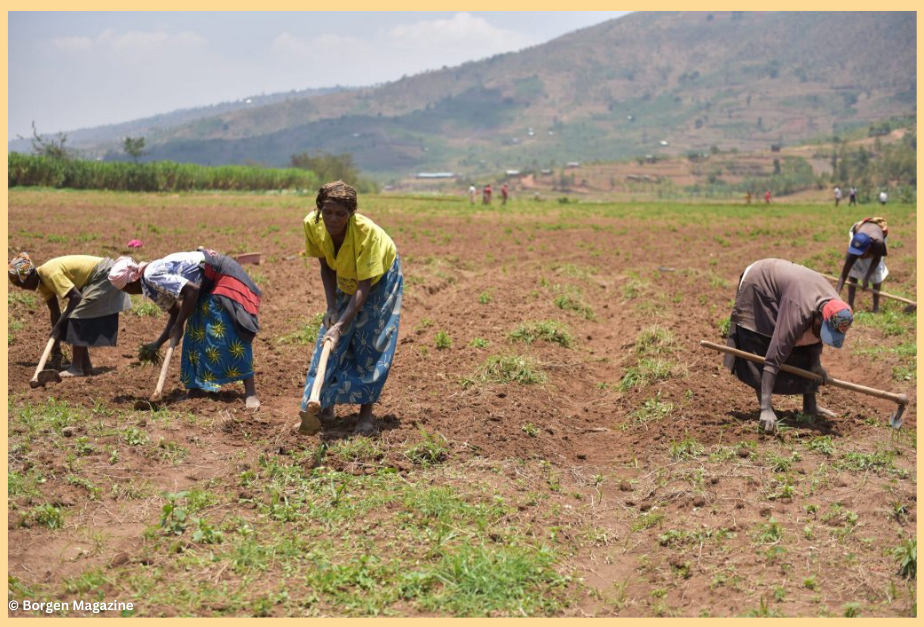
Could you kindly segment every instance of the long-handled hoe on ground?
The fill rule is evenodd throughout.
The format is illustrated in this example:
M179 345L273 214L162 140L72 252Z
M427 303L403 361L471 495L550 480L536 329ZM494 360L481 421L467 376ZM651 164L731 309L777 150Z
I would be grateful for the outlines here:
M328 361L333 344L332 340L328 340L323 343L321 356L320 356L315 379L314 380L308 402L305 410L300 412L301 423L298 429L299 433L305 435L314 435L321 429L321 423L317 416L321 409L321 405L319 399L321 390L326 372Z
M164 358L161 367L159 376L154 393L150 396L149 401L139 400L135 402L135 409L143 410L146 409L156 409L161 399L163 389L169 367L177 342L175 338L171 338Z
M906 303L906 306L904 310L905 313L911 313L916 311L916 302L906 298L869 288L858 284L855 286L862 290L870 292L876 295ZM831 276L833 275L822 274L822 276L836 283L840 280L839 277Z
M59 382L62 380L58 371L51 369L44 369L57 338L52 336L48 341L32 378L29 383L31 388L37 388L51 382Z
M827 385L829 385L892 401L898 405L896 410L890 416L890 423L892 427L897 429L901 427L903 414L908 403L908 397L904 394L896 394L828 377ZM706 341L700 341L700 345L706 348L731 354L761 364L765 362L762 356ZM784 364L779 367L784 371L814 381L820 381L821 377L817 374L806 370Z

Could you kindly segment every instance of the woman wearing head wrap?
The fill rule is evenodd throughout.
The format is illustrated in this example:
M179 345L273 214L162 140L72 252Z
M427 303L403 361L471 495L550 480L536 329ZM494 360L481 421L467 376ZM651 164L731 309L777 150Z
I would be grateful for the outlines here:
M261 292L236 261L214 251L200 248L196 251L175 253L149 263L139 264L129 257L119 257L109 275L109 280L119 289L132 294L143 294L169 315L164 332L152 343L147 345L148 350L157 350L168 339L183 340L181 363L181 380L192 396L201 391L217 391L222 384L242 380L245 386L246 408L255 411L261 405L255 390L252 341L259 329L258 314Z
M23 252L8 263L10 283L26 290L36 290L45 301L51 314L52 336L57 339L52 352L60 357L60 340L71 344L73 353L70 369L61 373L61 377L78 377L93 374L88 347L108 347L117 345L119 312L129 309L131 305L129 297L115 289L106 278L114 263L112 259L83 255L72 255L53 258L36 268L27 253ZM62 315L57 298L67 299L68 303Z
M320 396L322 418L333 418L335 404L351 403L361 405L356 433L369 434L373 431L372 407L379 397L389 373L397 342L403 286L401 264L394 242L383 230L368 218L357 213L356 190L340 180L322 186L316 198L316 209L304 218L307 256L318 258L327 307L302 396L299 433L314 434L320 429L320 422L307 406L325 339L333 342Z

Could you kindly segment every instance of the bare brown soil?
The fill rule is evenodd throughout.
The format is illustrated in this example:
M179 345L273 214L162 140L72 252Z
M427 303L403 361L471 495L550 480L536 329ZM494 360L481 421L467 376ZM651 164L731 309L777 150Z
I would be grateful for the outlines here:
M908 591L887 602L889 584L901 585L890 550L914 528L916 449L898 443L886 423L894 404L838 389L822 389L819 402L840 415L832 420L798 421L799 398L777 398L777 410L789 428L776 438L758 434L755 395L720 367L721 357L696 345L701 338L722 343L716 323L728 314L737 276L747 264L762 257L808 258L812 248L841 247L849 218L823 242L743 235L759 227L786 227L786 217L757 215L745 225L720 217L707 227L664 216L604 217L579 209L561 214L482 212L469 216L440 211L438 201L369 199L360 208L391 232L402 256L407 283L396 362L375 415L387 465L412 473L397 447L419 437L421 429L447 437L452 463L492 482L514 501L526 492L549 491L541 474L519 473L512 460L543 461L561 484L540 513L524 506L521 515L545 537L554 524L567 559L562 566L583 581L566 613L580 615L744 614L765 602L784 614L842 613L844 604L858 602L869 615L899 615L909 611ZM150 434L195 448L192 457L177 465L161 464L127 450L112 470L102 454L91 457L99 474L147 480L163 490L179 490L201 481L233 480L258 454L283 455L318 443L292 432L312 346L279 342L324 306L316 263L304 264L300 223L310 200L145 196L126 205L118 196L54 193L13 195L9 211L10 252L24 246L38 260L75 252L117 256L131 237L145 241L138 257L149 259L203 244L232 254L260 250L264 263L247 267L265 292L255 352L261 409L255 416L245 412L241 386L201 399L182 401L176 359L164 392L170 408L191 413L190 421L166 425L137 411L130 419ZM42 463L55 478L42 487L46 499L76 512L81 527L110 537L103 551L93 554L85 537L21 525L12 512L8 534L10 574L33 585L52 585L95 566L127 570L146 559L142 530L156 520L162 500L117 501L107 493L95 501L64 481L66 461L36 442L9 458L10 471ZM123 315L118 348L91 351L97 375L33 390L27 385L48 332L46 311L39 305L9 347L8 391L14 403L42 403L51 396L84 406L127 412L154 389L156 368L136 365L135 349L161 332L164 318ZM915 384L892 380L893 357L858 356L854 347L895 346L909 338L885 337L875 328L855 325L844 351L825 350L824 363L833 377L910 395L904 430L916 430ZM675 336L670 377L621 392L616 387L638 358L633 349L640 332L656 324ZM489 354L529 354L549 376L545 385L460 383L475 378ZM832 470L832 461L805 446L818 436L830 436L839 452L896 449L896 472ZM565 322L575 335L572 348L547 343L513 344L507 337L519 323L547 319ZM731 534L720 548L658 540L669 529L702 530L707 528ZM786 458L798 451L786 472L797 484L795 495L773 499L768 489L778 472L766 461L769 451ZM772 519L784 525L788 554L769 558L753 534ZM579 287L594 319L555 307L556 285ZM857 513L861 526L842 542L828 533L840 519L820 520L834 506ZM350 436L358 407L344 407L318 437L333 442ZM888 286L914 293L915 270L895 254ZM669 416L638 422L635 413L653 397L674 404ZM912 255L916 245L913 207L892 228ZM443 330L453 338L450 349L437 350L433 333ZM675 452L685 440L705 447L688 458ZM907 515L892 519L887 512L896 500L906 504ZM770 599L773 586L786 587L785 600ZM802 535L806 525L817 527L815 540ZM488 348L471 347L474 337L490 341ZM811 575L817 576L817 591L802 584ZM732 446L732 459L714 456ZM831 473L810 484L826 466ZM11 502L11 512L30 506Z

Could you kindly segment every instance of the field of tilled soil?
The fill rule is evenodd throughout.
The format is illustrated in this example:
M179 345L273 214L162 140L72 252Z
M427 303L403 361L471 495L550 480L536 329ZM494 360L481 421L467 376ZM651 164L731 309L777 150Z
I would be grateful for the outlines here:
M314 198L294 195L135 195L11 190L8 254L26 250L38 261L73 253L117 257L133 237L145 244L135 256L146 260L203 245L231 254L261 252L262 264L245 266L265 294L254 352L262 407L255 415L245 412L241 385L205 398L182 401L177 357L168 378L164 408L134 410L153 391L158 369L137 363L137 347L161 333L165 318L141 299L121 318L118 348L91 350L96 375L32 390L28 384L48 334L48 313L35 294L10 287L8 302L8 482L10 599L72 602L76 599L131 602L136 615L195 615L908 616L916 611L916 316L889 300L874 317L868 295L858 295L857 318L842 350L825 349L823 361L832 377L910 396L903 429L894 431L887 422L894 403L835 388L822 388L819 402L839 415L831 420L802 415L797 397L774 397L782 427L775 437L758 433L756 396L720 367L721 355L698 346L699 339L719 342L741 269L756 259L779 256L838 274L851 222L876 212L890 223L887 291L915 298L916 219L914 206L847 207L515 202L503 210L469 206L463 199L375 196L360 198L360 209L392 234L403 260L406 285L396 361L375 414L377 431L371 439L351 435L358 407L343 407L317 437L300 437L292 430L312 348L313 322L325 307L317 263L304 260L301 222Z

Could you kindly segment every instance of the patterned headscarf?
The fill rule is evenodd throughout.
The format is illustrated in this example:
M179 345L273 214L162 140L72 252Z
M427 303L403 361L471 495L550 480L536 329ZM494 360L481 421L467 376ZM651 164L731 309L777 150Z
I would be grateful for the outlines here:
M138 280L142 275L143 271L147 264L139 264L135 260L128 256L120 256L115 262L108 276L109 281L118 289L122 290L125 286Z
M316 199L316 204L318 211L318 219L320 216L320 212L323 207L325 201L332 200L337 202L347 208L351 213L356 211L358 205L357 200L357 193L355 189L341 180L338 180L324 185L320 188Z
M35 270L35 266L28 254L25 252L21 252L8 263L9 280L17 282L20 285L24 283Z

